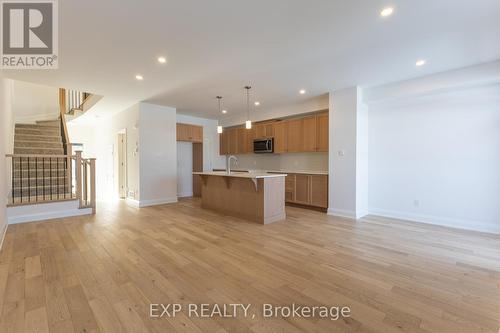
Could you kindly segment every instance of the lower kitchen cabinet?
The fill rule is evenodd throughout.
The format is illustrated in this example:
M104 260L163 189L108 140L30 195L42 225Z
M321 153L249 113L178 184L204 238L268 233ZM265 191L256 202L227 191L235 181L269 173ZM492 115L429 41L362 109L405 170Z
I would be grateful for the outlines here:
M287 203L291 203L326 209L328 206L328 175L306 174L288 174L286 178L285 187L285 200Z

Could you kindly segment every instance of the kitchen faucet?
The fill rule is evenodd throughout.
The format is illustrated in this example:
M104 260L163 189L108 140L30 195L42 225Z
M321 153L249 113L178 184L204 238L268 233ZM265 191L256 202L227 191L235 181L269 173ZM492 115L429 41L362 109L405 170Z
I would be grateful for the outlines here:
M231 160L234 159L237 164L238 158L236 156L232 155L228 156L226 156L226 171L229 175L231 172Z

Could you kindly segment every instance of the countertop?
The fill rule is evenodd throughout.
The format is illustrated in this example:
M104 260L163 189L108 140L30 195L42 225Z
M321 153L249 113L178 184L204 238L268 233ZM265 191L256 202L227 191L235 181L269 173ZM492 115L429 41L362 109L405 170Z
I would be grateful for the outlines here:
M257 172L251 172L233 171L229 174L224 171L213 171L211 172L193 172L193 175L217 176L226 177L242 178L253 179L269 178L280 177L284 177L288 174L277 173Z
M291 170L259 170L258 174L259 172L260 174L265 173L269 173L276 174L274 173L293 174L300 174L321 175L328 175L328 171L311 171ZM235 170L232 171L236 172L249 172L249 170L246 170L239 169ZM225 172L225 170L223 169L214 169L214 172Z

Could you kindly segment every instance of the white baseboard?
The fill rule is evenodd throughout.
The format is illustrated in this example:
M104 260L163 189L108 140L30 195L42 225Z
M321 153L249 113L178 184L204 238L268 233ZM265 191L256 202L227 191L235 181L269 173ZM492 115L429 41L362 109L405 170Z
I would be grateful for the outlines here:
M174 203L178 202L177 197L172 197L174 198L166 198L147 200L140 200L139 203L139 207L147 207L151 206L167 204Z
M34 115L26 116L19 116L15 118L15 123L34 124L38 121L44 121L57 120L59 115L58 111L55 113L51 113Z
M193 196L193 192L186 192L184 193L180 193L176 196L179 198L191 197Z
M138 208L140 207L140 205L139 201L131 198L127 197L125 200L127 204L129 204L131 206Z
M471 220L464 220L420 214L416 214L407 212L393 211L373 208L369 210L370 215L375 215L383 217L405 220L412 222L422 223L442 226L466 230L500 234L500 224L495 225Z
M86 215L92 214L92 208L80 209L78 207L78 202L76 201L69 201L32 205L28 205L9 207L7 209L7 216L8 224L13 224L31 222L70 217Z
M167 204L174 203L178 202L177 197L172 197L174 198L166 198L147 200L137 200L129 198L126 198L126 202L132 206L138 208L148 207L151 206Z
M354 219L356 219L356 213L353 211L349 210L345 210L332 208L328 208L327 213L329 215L345 218Z

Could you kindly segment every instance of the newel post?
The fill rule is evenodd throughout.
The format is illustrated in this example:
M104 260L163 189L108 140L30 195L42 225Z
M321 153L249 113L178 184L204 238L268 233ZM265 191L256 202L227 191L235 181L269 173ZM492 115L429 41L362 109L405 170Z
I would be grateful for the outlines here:
M80 209L82 206L82 164L81 151L76 151L75 153L76 157L75 166L76 188L76 198L78 199Z
M91 206L93 214L97 213L96 212L96 176L95 169L96 161L94 158L90 159L90 190Z

